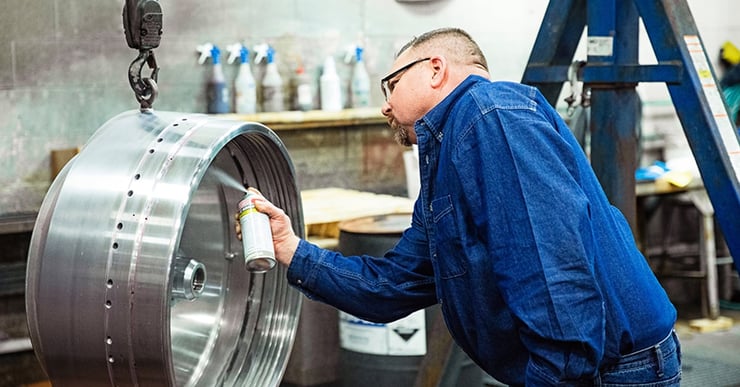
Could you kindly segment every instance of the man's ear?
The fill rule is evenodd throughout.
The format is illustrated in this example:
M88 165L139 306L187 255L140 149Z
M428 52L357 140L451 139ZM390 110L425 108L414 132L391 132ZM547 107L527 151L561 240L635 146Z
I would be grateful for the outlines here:
M447 77L448 66L447 60L441 56L435 56L430 59L430 63L432 67L433 71L433 75L430 82L433 88L438 88L443 85Z

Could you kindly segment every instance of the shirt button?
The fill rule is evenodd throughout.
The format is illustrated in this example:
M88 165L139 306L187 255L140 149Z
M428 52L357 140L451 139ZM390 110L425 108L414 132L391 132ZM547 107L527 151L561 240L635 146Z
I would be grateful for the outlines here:
M429 155L425 156L425 162L428 166L429 162L429 156L427 156Z
M301 285L302 284L302 280L300 279L298 279L297 282L298 285Z

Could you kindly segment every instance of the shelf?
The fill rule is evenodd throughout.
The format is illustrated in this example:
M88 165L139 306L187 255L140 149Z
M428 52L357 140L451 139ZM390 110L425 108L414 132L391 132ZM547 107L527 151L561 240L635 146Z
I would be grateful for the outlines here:
M27 337L23 338L16 338L0 340L0 355L11 354L21 352L30 351L33 349L32 346L31 339Z
M346 109L336 112L328 112L319 110L305 111L266 112L251 114L224 114L219 116L230 119L248 122L255 122L263 124L274 130L294 130L349 126L367 125L386 124L386 118L382 115L380 107L366 107L368 108Z
M37 215L36 213L22 213L20 214L11 214L0 216L0 234L12 234L32 231L34 227Z

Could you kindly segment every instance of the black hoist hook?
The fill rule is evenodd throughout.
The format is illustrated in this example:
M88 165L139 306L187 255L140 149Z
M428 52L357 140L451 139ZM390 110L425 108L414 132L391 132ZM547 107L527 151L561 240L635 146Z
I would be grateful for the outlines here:
M142 110L151 109L152 104L158 93L157 84L158 67L152 50L159 46L162 33L162 11L158 0L126 0L123 10L123 24L127 43L131 48L139 50L139 54L129 66L128 75L130 85ZM152 71L148 77L142 77L142 73L145 63Z
M157 66L153 51L151 50L141 50L135 60L130 64L128 77L130 85L134 92L136 98L139 103L142 110L151 109L154 100L158 94L158 89L156 83L159 69ZM146 63L152 71L149 77L142 77L143 68Z

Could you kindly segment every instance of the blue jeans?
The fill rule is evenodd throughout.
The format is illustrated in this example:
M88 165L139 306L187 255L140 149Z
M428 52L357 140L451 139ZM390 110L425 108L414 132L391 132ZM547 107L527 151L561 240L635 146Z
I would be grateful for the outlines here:
M616 364L606 366L602 368L594 385L606 387L613 386L632 386L655 387L679 386L681 377L681 357L680 344L674 330L670 335L656 345L621 357Z

